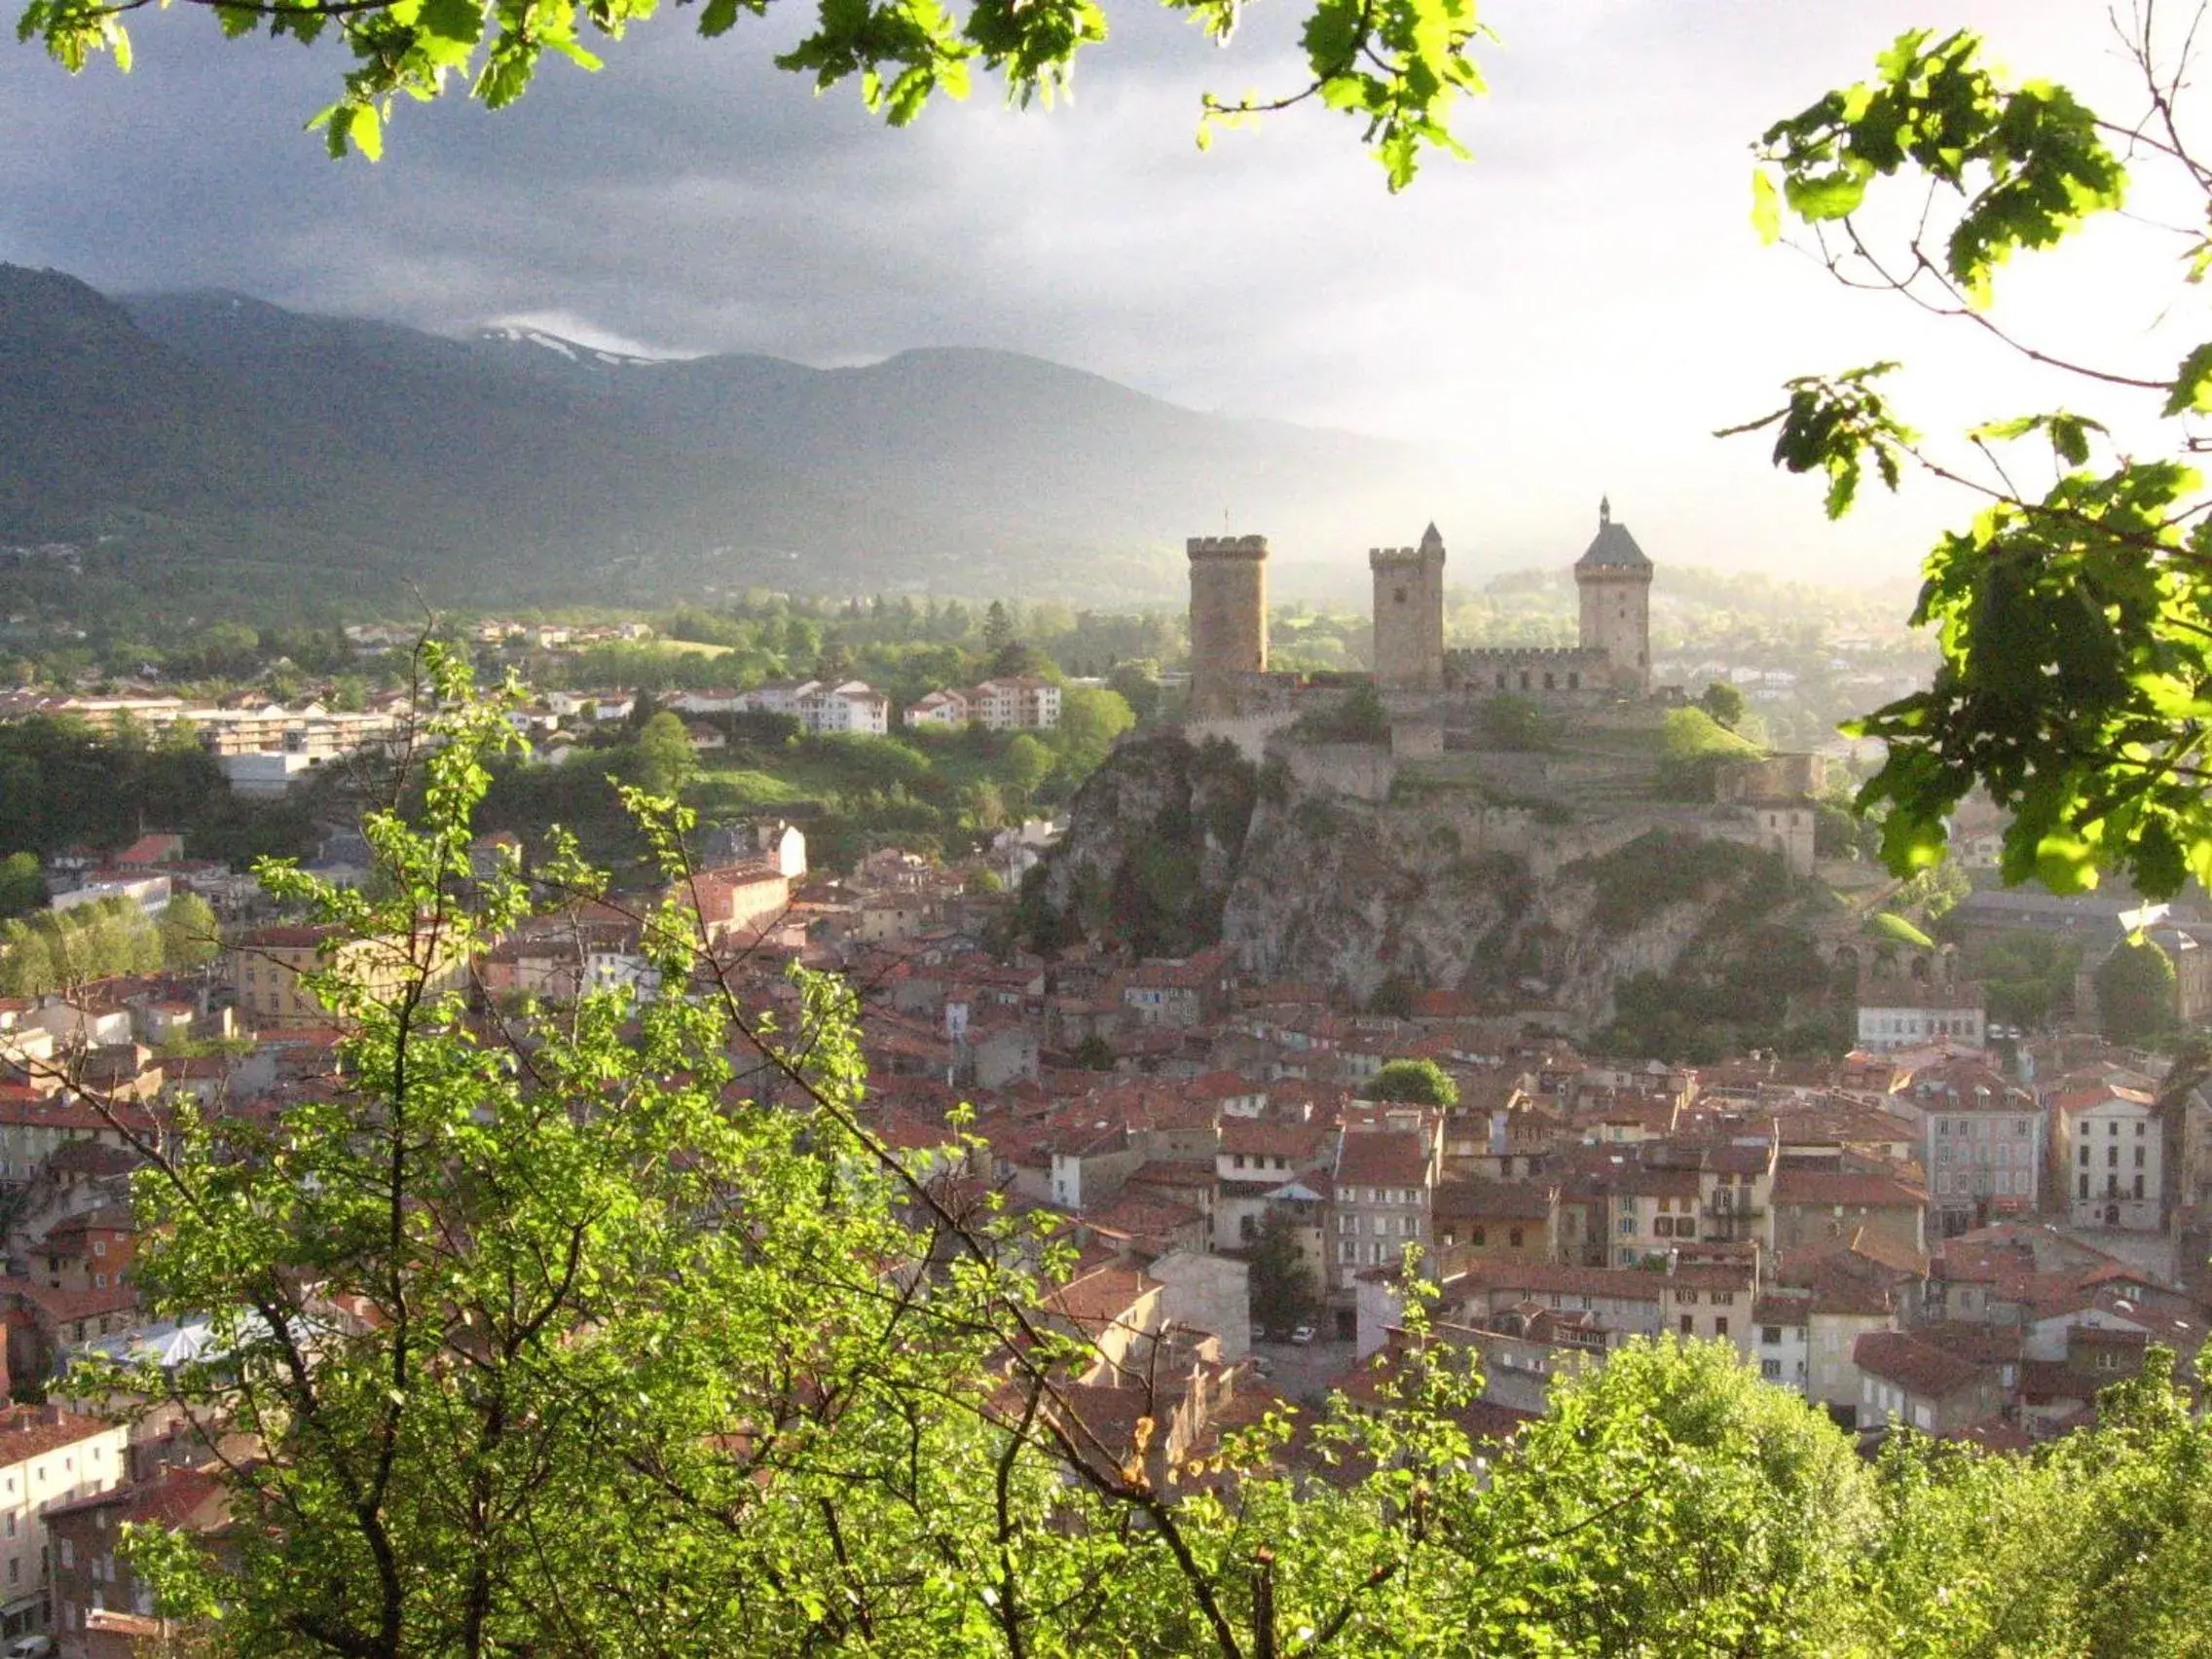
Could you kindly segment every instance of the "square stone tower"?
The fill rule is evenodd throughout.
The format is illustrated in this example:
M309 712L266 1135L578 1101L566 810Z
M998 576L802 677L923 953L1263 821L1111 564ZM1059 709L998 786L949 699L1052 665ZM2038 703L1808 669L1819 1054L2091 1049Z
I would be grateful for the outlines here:
M1187 541L1191 587L1189 621L1191 656L1190 714L1201 718L1234 712L1236 676L1267 671L1269 650L1266 569L1269 548L1266 535L1250 535L1241 536L1191 537Z
M1370 563L1374 580L1373 619L1375 682L1381 691L1440 689L1443 671L1443 571L1447 554L1439 532L1432 522L1418 547L1371 549Z
M1579 643L1583 648L1604 651L1611 662L1615 685L1641 695L1649 693L1649 594L1655 568L1624 527L1610 518L1609 499L1601 499L1599 534L1573 568L1580 599Z

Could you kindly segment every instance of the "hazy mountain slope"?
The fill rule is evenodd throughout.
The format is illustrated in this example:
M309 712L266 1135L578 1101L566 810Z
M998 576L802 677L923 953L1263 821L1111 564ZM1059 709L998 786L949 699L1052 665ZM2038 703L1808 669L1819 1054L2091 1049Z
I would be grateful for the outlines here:
M1267 529L1284 548L1336 552L1412 530L1450 485L1418 450L1339 434L1200 415L1092 375L1014 353L970 349L908 351L868 367L822 370L753 354L648 363L513 329L457 341L369 320L306 315L230 293L166 294L110 303L71 277L0 266L0 534L87 534L151 514L176 560L236 541L402 571L444 590L659 598L756 581L845 589L926 587L1096 599L1173 591L1181 537L1223 526Z

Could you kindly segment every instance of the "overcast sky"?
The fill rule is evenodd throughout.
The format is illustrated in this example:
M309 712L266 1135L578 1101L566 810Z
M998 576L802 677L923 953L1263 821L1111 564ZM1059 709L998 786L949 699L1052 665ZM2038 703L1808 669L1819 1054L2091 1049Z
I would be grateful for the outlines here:
M221 285L304 309L377 315L448 332L505 317L663 351L759 350L820 364L864 361L921 345L994 345L1076 364L1187 405L1422 440L1460 458L1468 487L1447 531L1458 574L1580 550L1603 490L1654 557L1834 580L1903 575L1936 526L1970 510L1933 488L1831 530L1811 483L1770 476L1760 439L1713 440L1712 428L1772 407L1788 374L1902 356L1925 426L2083 398L2019 375L1978 342L1878 297L1845 294L1788 249L1762 249L1749 227L1749 142L1767 122L1858 76L1901 26L1984 25L2012 68L2112 92L2119 71L2097 0L1498 0L1485 14L1502 38L1482 55L1493 91L1460 118L1474 163L1431 162L1410 192L1390 198L1348 120L1309 110L1194 147L1198 92L1288 87L1291 10L1266 8L1226 54L1151 6L1116 2L1113 39L1084 58L1072 107L1012 113L985 91L899 133L876 127L850 91L822 96L766 64L792 18L700 43L678 11L610 49L596 77L552 62L522 105L493 116L460 101L400 109L384 162L332 164L300 123L329 97L341 64L289 43L222 43L207 17L139 13L133 74L99 66L73 81L29 49L0 46L0 259L68 270L110 291ZM2100 243L2008 286L2011 314L2083 348L2165 371L2179 353L2147 334L2154 309L2109 305L2129 268L2166 267L2152 233L2121 226ZM1378 526L1374 540L1412 539L1434 504L1409 501L1404 526Z

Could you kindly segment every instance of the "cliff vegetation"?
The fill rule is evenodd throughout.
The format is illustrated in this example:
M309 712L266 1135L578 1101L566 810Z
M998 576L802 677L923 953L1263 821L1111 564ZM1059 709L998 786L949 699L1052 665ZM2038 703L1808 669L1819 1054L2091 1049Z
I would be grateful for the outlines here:
M1638 830L1635 811L1566 827L1525 807L1502 807L1472 791L1400 791L1379 803L1298 778L1281 757L1256 768L1224 742L1198 748L1167 732L1124 745L1076 795L1068 837L1024 888L1022 932L1041 948L1082 938L1147 954L1176 954L1227 942L1256 973L1326 984L1374 1009L1403 1009L1414 989L1452 989L1571 1030L1656 1041L1655 1052L1683 1051L1734 1037L1813 1044L1828 1029L1820 1008L1828 980L1806 930L1822 918L1825 896L1791 877L1776 855L1662 827Z

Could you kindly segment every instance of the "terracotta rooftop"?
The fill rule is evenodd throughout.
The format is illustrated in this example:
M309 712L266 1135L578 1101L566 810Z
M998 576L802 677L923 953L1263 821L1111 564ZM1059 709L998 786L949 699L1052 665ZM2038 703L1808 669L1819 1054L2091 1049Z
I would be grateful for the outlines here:
M1908 1395L1937 1399L1972 1385L1982 1374L1982 1368L1904 1332L1877 1331L1861 1335L1854 1345L1853 1361L1862 1371L1900 1386Z
M0 1411L0 1465L14 1464L92 1437L114 1426L105 1420L54 1406L14 1405Z

